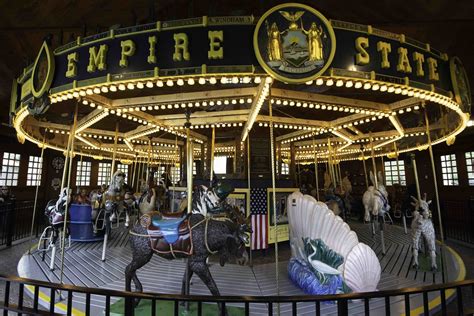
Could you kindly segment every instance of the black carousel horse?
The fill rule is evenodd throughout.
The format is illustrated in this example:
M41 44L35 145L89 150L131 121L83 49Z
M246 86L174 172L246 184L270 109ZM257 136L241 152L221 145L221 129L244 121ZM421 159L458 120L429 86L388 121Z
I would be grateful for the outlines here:
M194 194L192 204L193 213L153 213L142 216L140 223L132 229L130 239L133 257L131 263L125 268L125 289L131 292L131 281L133 280L136 292L142 292L143 288L135 272L150 261L154 253L162 257L170 260L178 258L188 258L187 264L188 274L183 277L182 286L182 294L189 293L189 288L185 287L195 272L204 283L213 295L221 295L210 273L206 260L212 254L220 254L220 264L224 265L230 258L238 258L241 264L245 264L247 257L245 243L248 239L247 233L250 233L249 219L244 217L238 208L228 205L222 200L218 208L203 204L203 190L196 189ZM202 215L200 211L195 210L207 208L209 213L224 212L229 216L221 218L213 218ZM174 223L173 229L169 227ZM134 302L137 306L139 301ZM222 311L220 304L218 308Z

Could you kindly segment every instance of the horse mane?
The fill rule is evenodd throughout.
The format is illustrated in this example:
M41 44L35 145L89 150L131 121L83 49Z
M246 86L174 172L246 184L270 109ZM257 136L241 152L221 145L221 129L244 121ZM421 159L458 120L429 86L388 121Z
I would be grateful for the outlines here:
M120 175L125 178L125 174L122 171L118 170L113 174L113 175L110 181L109 187L109 191L112 187L114 189L118 187L117 177Z

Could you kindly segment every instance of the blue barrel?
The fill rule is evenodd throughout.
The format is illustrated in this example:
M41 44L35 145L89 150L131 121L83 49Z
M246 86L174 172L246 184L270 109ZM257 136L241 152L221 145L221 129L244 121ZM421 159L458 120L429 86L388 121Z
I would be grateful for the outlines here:
M70 204L70 223L69 227L72 241L85 242L91 242L96 241L103 240L103 231L99 231L97 235L93 233L93 228L91 216L91 206L83 204Z

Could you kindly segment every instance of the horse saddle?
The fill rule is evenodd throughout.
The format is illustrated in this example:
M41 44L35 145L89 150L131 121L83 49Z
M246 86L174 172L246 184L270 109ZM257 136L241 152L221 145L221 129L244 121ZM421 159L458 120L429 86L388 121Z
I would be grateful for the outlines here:
M173 256L177 253L188 255L192 254L192 237L189 220L184 212L174 213L166 213L152 212L152 213L144 215L141 220L142 225L146 227L150 240L152 249L161 254L172 254Z

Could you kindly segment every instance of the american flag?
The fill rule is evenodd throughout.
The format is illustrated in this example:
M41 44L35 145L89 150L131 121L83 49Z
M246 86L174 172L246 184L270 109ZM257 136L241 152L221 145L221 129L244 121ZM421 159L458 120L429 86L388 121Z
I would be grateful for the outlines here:
M251 245L253 250L262 249L268 248L268 225L267 202L267 188L251 188L250 206L251 216L253 234L252 232Z

